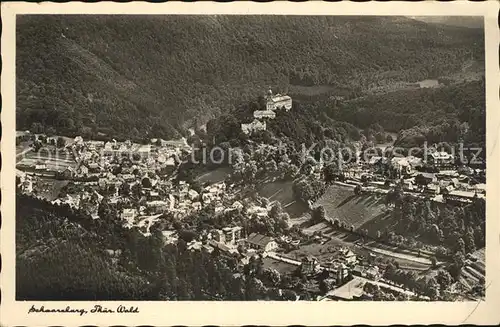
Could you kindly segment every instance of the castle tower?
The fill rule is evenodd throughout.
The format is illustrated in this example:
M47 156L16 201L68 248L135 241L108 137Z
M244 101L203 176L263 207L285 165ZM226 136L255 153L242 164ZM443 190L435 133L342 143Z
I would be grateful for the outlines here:
M269 87L268 91L266 93L266 100L270 100L272 98L273 94L271 87Z

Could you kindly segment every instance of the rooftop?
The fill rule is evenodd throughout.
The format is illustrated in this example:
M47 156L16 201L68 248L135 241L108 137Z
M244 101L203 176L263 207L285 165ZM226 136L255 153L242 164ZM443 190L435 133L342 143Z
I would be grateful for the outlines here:
M363 288L366 283L364 280L355 278L350 281L342 286L334 290L329 292L327 295L346 300L351 300L356 297L360 297L364 292Z
M251 233L253 234L250 234L247 240L247 242L260 246L265 246L270 242L274 240L270 237L255 233Z
M275 102L279 102L291 100L291 98L290 96L277 94L277 95L271 97L271 101Z

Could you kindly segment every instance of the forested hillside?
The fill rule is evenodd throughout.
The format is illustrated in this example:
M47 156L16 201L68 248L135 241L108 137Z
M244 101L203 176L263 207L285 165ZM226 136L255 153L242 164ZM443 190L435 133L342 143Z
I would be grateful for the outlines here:
M135 229L125 229L113 219L113 215L105 215L101 220L95 220L66 206L59 207L43 201L18 194L16 201L17 212L16 222L16 300L166 300L211 299L212 294L220 293L224 288L224 296L232 296L236 299L245 299L245 293L232 278L232 271L222 258L199 252L194 253L187 251L186 243L181 240L177 245L164 245L161 231L155 231L152 237L146 238ZM231 288L233 281L238 287Z
M468 144L475 143L484 146L485 142L486 109L485 102L485 87L484 80L433 88L395 91L382 95L368 96L344 103L332 112L334 119L343 120L362 128L367 128L372 124L377 123L389 131L399 132L408 129L404 135L423 135L422 139L431 142L456 142L461 139Z
M259 95L270 85L277 91L293 90L291 86L319 86L341 91L353 97L362 95L367 88L394 82L412 82L450 74L460 69L465 61L475 58L483 58L483 30L432 25L402 17L218 16L41 16L18 17L17 34L17 127L42 132L76 135L140 139L152 136L173 137L192 124L201 123Z

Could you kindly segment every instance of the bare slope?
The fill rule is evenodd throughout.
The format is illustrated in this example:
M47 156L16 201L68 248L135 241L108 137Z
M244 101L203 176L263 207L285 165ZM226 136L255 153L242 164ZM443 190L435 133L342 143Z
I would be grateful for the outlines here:
M362 226L373 220L378 222L382 222L387 218L389 218L389 214L386 210L386 206L382 195L372 194L355 195L352 187L338 185L332 185L327 190L323 197L315 204L324 206L328 218L332 220L337 219L344 223L357 229Z

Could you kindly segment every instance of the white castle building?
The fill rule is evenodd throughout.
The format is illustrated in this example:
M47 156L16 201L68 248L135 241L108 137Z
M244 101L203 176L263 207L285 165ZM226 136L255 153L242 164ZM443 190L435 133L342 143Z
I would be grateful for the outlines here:
M268 110L272 110L272 111L283 108L287 111L289 111L292 107L292 100L290 96L278 94L274 95L271 89L270 88L266 96L266 109Z

